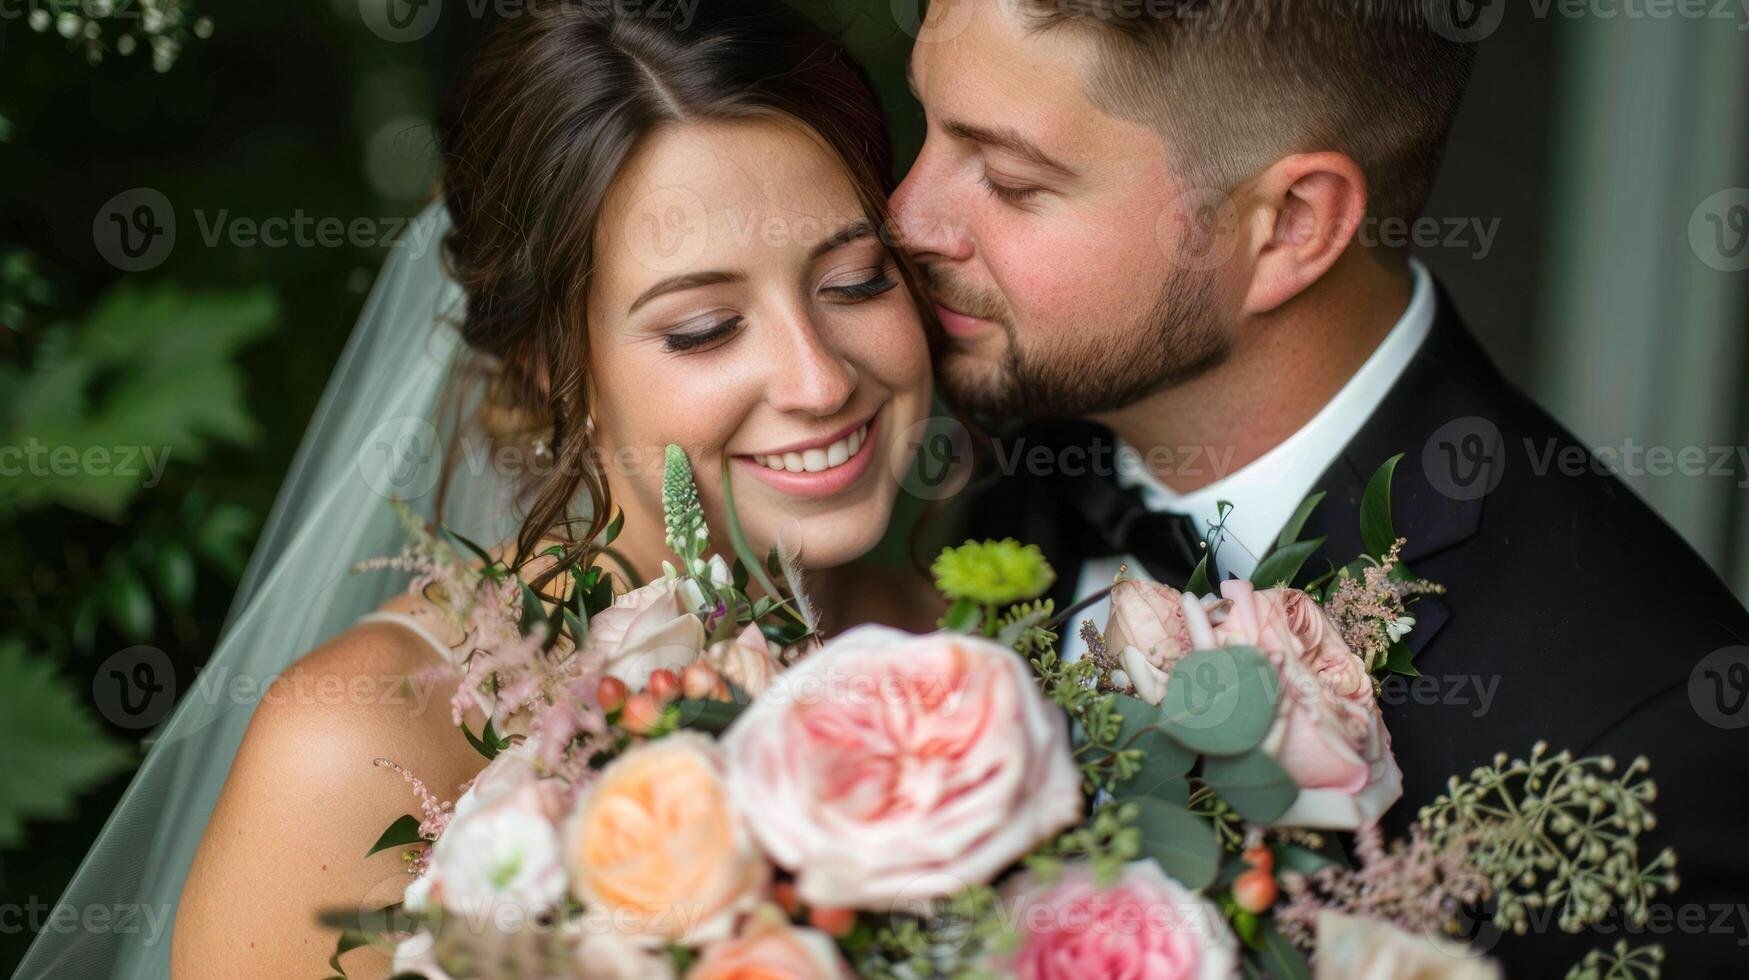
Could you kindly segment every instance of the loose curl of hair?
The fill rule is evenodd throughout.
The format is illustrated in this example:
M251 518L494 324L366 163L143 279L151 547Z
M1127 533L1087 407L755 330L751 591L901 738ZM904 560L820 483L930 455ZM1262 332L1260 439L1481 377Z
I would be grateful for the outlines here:
M526 432L550 432L551 465L525 480L515 562L520 563L556 534L568 550L554 572L585 551L613 515L609 487L590 438L586 304L602 206L623 166L652 128L668 123L786 117L820 138L841 163L871 221L881 230L912 296L922 307L915 269L886 236L893 160L884 117L872 83L843 48L777 0L703 0L686 22L676 16L685 4L536 0L492 31L439 112L443 196L453 225L443 243L447 270L467 293L460 334L486 362L482 411ZM572 505L587 493L587 517L573 516Z

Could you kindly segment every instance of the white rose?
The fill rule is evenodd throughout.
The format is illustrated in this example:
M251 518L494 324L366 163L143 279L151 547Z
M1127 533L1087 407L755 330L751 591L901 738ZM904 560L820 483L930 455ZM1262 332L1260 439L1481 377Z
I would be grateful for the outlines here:
M1412 934L1386 922L1322 910L1317 918L1316 935L1315 980L1500 980L1501 973L1496 962L1481 957L1467 947L1438 936Z
M666 577L616 598L611 606L591 618L583 656L599 659L608 675L623 681L632 692L644 690L653 671L664 668L677 673L698 659L707 640L702 623L684 594L691 581Z

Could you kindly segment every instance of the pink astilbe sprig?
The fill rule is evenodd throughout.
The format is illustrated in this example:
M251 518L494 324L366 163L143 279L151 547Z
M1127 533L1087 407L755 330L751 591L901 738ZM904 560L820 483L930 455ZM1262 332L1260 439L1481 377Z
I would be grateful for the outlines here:
M373 761L376 766L387 768L399 773L409 786L420 804L423 817L420 822L418 831L421 837L428 841L435 841L444 831L453 817L455 806L453 801L439 800L415 774L390 759L378 758Z
M1309 875L1288 871L1280 875L1286 902L1277 912L1277 924L1282 934L1302 947L1312 947L1319 912L1326 910L1386 921L1410 933L1444 935L1457 921L1463 909L1485 900L1492 891L1488 878L1473 864L1471 842L1466 838L1455 838L1444 846L1436 846L1418 825L1407 840L1396 840L1387 846L1376 824L1355 832L1357 867L1326 866Z
M1324 605L1338 626L1343 640L1365 663L1368 672L1376 671L1385 661L1390 648L1415 622L1406 612L1409 600L1418 595L1444 593L1445 587L1420 579L1400 580L1391 578L1407 539L1397 538L1383 560L1368 565L1359 577L1344 573L1337 580Z

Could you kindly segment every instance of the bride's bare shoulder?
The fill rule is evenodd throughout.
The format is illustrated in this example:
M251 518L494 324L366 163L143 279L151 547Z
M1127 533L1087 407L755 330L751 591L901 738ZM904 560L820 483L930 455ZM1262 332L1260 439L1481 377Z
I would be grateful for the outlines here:
M429 640L402 622L376 621L356 625L300 659L265 689L233 764L190 873L176 924L174 950L177 977L223 975L312 976L333 953L337 932L317 924L314 910L391 904L407 879L397 851L363 857L380 833L401 814L420 813L417 797L399 774L374 762L386 757L417 776L439 799L449 799L484 763L452 724L450 700L455 684ZM387 960L361 949L344 960L354 977L386 970ZM419 615L418 601L403 597L384 608L442 630L441 618Z

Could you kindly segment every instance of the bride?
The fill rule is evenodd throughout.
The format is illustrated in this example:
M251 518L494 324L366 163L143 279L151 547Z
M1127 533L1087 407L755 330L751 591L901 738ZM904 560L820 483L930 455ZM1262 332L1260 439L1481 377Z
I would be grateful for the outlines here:
M693 462L710 523L722 527L721 466L730 466L739 516L755 549L797 541L827 630L873 619L923 631L940 615L926 583L848 567L885 535L914 432L930 416L930 338L910 268L883 235L891 157L876 94L847 54L775 2L705 3L685 25L633 4L539 3L498 27L467 70L440 117L444 212L428 214L390 261L320 407L237 598L225 640L170 722L62 904L130 906L169 917L168 930L43 935L19 975L309 979L329 974L339 932L317 921L321 911L380 908L397 901L408 877L394 849L363 858L382 829L417 806L407 783L372 760L389 757L446 799L484 763L450 722L449 691L423 680L456 642L390 572L347 573L354 561L399 550L389 494L521 560L551 545L583 545L617 512L626 518L615 548L648 580L664 558L661 447L678 442ZM339 957L349 977L386 976L388 957L367 946ZM412 246L444 227L443 258Z

